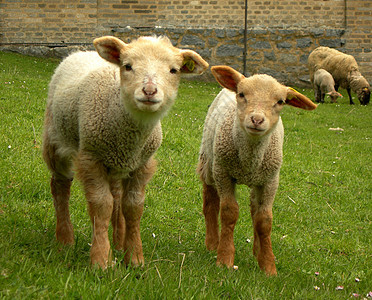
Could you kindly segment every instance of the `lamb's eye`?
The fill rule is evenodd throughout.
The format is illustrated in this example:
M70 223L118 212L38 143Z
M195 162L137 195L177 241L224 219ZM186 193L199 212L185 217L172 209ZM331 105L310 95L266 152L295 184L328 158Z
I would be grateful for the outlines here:
M242 91L240 94L239 92L239 97L244 98L244 93Z
M285 101L281 99L281 100L278 101L277 104L281 105L285 104Z
M177 69L173 68L171 68L170 73L172 74L176 74L178 72Z
M131 71L132 70L132 66L130 64L126 64L125 66L125 70L127 71Z

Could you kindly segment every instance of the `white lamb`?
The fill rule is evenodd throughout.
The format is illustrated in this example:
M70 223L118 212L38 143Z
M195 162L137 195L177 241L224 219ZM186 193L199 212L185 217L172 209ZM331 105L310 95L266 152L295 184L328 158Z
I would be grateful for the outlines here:
M208 250L217 250L217 264L233 268L235 249L233 239L234 228L238 218L239 207L235 197L235 184L243 184L251 187L251 213L254 230L254 240L253 253L257 257L260 268L265 271L267 275L276 275L276 270L271 243L272 213L272 207L279 180L279 173L282 161L282 148L284 132L282 122L279 114L285 104L311 111L317 107L311 100L291 88L282 85L269 75L257 75L247 78L230 67L224 66L214 66L212 70L213 75L222 86L226 88L221 91L210 107L205 122L204 129L197 171L203 183L203 209L206 225L206 246ZM219 212L221 221L221 233L218 232L218 216Z
M314 74L314 80L313 85L315 97L315 101L318 102L324 103L324 99L326 94L330 96L331 101L336 104L338 96L339 97L343 97L342 95L335 90L335 82L331 74L325 70L323 69L318 69Z
M194 51L176 49L166 37L142 37L128 44L114 37L101 37L93 41L97 52L78 52L68 57L60 64L52 78L50 85L45 118L45 128L43 140L43 156L52 174L51 187L57 219L56 230L56 237L62 244L74 244L74 238L68 205L74 165L78 177L82 183L88 204L89 213L93 227L93 237L90 255L92 265L98 264L102 269L107 267L111 257L108 230L110 219L113 225L113 241L116 248L125 251L125 264L142 265L144 261L140 233L140 221L144 205L145 187L155 171L156 163L153 157L162 140L162 134L160 120L171 107L176 97L181 73L201 74L209 65Z

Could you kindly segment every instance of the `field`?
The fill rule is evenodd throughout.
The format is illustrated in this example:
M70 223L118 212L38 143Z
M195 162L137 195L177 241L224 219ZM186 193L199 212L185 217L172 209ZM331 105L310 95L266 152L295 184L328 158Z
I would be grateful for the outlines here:
M360 106L356 98L354 106L349 106L345 90L338 104L324 103L311 112L288 107L284 108L282 115L285 130L284 155L280 185L274 205L272 242L279 276L267 278L260 270L252 254L253 236L249 208L249 189L240 185L237 195L240 208L240 216L235 230L236 264L239 268L233 271L215 266L216 253L207 251L204 245L204 221L202 213L201 185L195 172L204 119L209 105L221 88L215 83L182 81L177 102L163 122L163 143L157 154L158 169L147 189L145 208L141 224L141 232L146 263L143 268L127 268L122 263L123 253L115 252L117 263L115 268L103 271L89 268L89 254L91 238L91 227L81 187L77 181L73 183L70 207L76 242L73 247L64 248L56 242L54 209L49 186L49 173L41 157L41 141L43 118L48 83L58 61L0 52L0 295L1 299L46 299L50 298L85 299L329 299L363 298L372 290L372 252L371 247L372 225L372 106ZM312 90L297 89L312 98Z

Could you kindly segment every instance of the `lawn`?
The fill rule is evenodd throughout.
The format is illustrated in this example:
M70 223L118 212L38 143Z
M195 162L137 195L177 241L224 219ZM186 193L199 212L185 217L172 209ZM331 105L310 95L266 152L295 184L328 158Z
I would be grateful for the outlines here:
M48 83L58 61L0 52L0 298L9 299L75 298L80 299L328 299L364 298L372 289L372 252L371 247L372 225L372 106L350 106L345 92L338 104L324 103L311 112L288 107L284 108L282 115L285 130L284 155L280 185L274 204L272 242L279 276L267 278L259 268L252 254L253 236L249 209L248 188L240 186L237 193L240 207L240 215L235 231L235 238L237 271L216 267L216 253L207 251L204 245L204 221L202 213L201 185L195 172L204 119L209 105L221 88L215 83L182 81L175 106L163 121L163 143L157 154L158 169L147 189L145 208L141 224L141 232L146 263L143 268L127 268L122 263L123 253L115 252L117 263L115 268L103 271L89 268L89 254L91 238L91 227L81 186L75 180L73 184L70 207L76 240L74 247L63 248L56 242L54 209L49 186L49 173L41 157L41 138ZM312 90L297 89L312 98Z

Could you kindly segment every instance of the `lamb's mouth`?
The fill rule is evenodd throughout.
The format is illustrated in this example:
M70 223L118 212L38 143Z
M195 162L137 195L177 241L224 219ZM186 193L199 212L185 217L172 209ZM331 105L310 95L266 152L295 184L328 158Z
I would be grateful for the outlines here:
M153 105L157 104L161 102L161 100L155 99L148 99L144 98L146 99L138 99L136 100L143 104L148 105Z
M265 132L267 130L254 127L247 127L247 131L252 134L261 134Z

